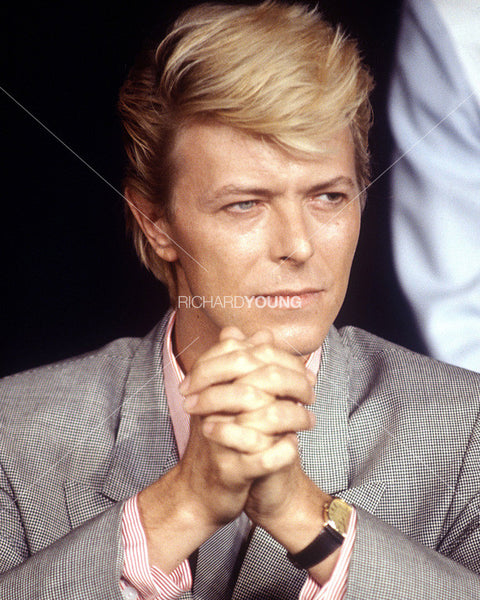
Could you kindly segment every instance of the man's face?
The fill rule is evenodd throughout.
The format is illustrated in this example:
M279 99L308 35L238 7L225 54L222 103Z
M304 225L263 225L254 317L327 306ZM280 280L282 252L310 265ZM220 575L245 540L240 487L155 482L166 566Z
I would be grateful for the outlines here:
M219 330L228 325L236 325L248 336L260 329L270 328L278 345L296 354L306 355L321 345L344 300L351 264L358 239L361 213L355 171L353 142L348 131L343 131L325 144L325 153L314 159L299 159L266 142L221 125L193 124L180 133L174 149L174 160L177 168L173 196L174 217L165 227L175 244L179 297L177 323L190 338L201 336L203 350L217 341Z

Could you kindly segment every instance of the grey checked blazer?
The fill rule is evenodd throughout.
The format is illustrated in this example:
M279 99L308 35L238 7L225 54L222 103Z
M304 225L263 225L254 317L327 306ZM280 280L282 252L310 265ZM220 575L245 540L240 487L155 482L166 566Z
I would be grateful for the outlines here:
M478 423L480 404L480 376L422 357L354 328L332 329L324 345L316 391L318 399L313 409L318 420L314 431L300 433L301 456L306 473L326 492L344 497L358 508L358 525L346 596L347 600L479 600L480 594L480 431ZM177 462L178 457L163 385L161 350L165 320L144 339L120 339L95 352L5 379L0 387L0 600L122 600L119 584L123 558L120 537L122 502L157 479ZM233 595L234 600L296 599L307 574L288 564L284 549L258 527L250 542Z

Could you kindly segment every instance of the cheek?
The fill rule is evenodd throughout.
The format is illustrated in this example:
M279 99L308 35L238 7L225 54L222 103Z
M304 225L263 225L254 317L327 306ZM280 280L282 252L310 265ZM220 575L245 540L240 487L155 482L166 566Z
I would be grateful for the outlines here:
M225 231L220 227L212 223L205 226L183 227L174 238L178 245L180 263L184 268L188 268L187 263L193 259L201 263L208 271L225 272L232 276L232 269L236 271L248 270L259 255L261 247L261 239L257 232L252 231L247 232Z
M197 228L186 235L180 236L175 240L182 249L179 249L177 268L182 272L189 289L193 295L232 295L241 294L244 289L249 286L255 277L257 261L259 254L259 245L252 236L234 235L230 232L228 236L222 231L218 229L214 233Z
M332 224L329 239L329 251L331 263L336 272L337 278L342 279L348 278L353 259L358 241L360 226L360 217L353 213L348 219L343 219Z
M359 237L360 229L360 218L357 218L346 228L345 235L346 242L345 257L349 264L351 264L357 247Z

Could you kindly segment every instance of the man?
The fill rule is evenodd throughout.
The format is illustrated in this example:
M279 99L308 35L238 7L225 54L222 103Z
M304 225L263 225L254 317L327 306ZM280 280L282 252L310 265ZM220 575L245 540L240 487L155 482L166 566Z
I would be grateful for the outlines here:
M1 598L190 598L280 599L360 598L477 598L479 590L478 478L480 383L477 375L430 361L352 327L338 332L331 326L344 297L358 234L368 168L367 135L370 122L368 95L372 83L353 43L325 23L317 12L269 1L257 6L200 5L179 18L166 39L137 64L121 91L120 104L129 161L125 189L136 247L144 263L168 285L174 309L145 340L119 340L92 354L6 379L2 389Z

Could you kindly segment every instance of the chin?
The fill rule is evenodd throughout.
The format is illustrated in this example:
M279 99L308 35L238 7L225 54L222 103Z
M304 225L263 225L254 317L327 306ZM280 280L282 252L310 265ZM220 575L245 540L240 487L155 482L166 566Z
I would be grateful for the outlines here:
M314 310L293 311L288 314L269 309L254 311L241 311L227 315L232 319L224 318L219 323L219 328L229 325L236 325L245 335L249 336L260 330L268 330L273 333L276 345L285 350L296 355L308 355L318 349L322 344L328 332L330 324L321 310Z
M284 326L278 326L272 329L275 339L277 345L287 351L296 355L307 356L319 348L322 344L328 332L328 327L320 327L317 322L315 326L309 325L302 326L289 324Z

